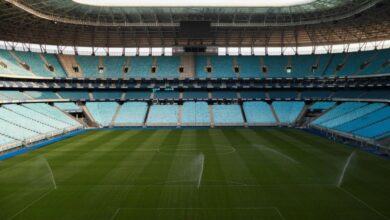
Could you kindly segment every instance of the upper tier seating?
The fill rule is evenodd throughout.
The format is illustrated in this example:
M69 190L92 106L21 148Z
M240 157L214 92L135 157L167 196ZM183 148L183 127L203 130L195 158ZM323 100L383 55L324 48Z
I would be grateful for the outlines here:
M272 105L278 118L280 123L283 124L291 124L295 123L295 122L302 111L304 107L305 103L300 101L296 101L286 102L277 101L272 103Z
M100 77L101 74L99 72L99 57L93 56L76 56L77 61L80 66L83 73L84 77L92 77L96 78Z
M195 73L195 77L204 78L208 77L219 78L233 78L240 77L244 78L273 77L319 77L380 74L390 73L390 49L383 50L334 54L312 55L276 56L203 56L199 55L194 57ZM75 56L75 60L79 65L84 77L94 77L117 78L125 77L136 78L176 78L180 77L179 68L181 65L181 56L176 56L166 57L162 56L154 57L108 57L86 56ZM0 75L22 76L61 77L67 76L56 55L25 52L0 50ZM31 70L25 69L22 65L24 62ZM209 66L212 68L210 73L205 70ZM156 72L151 72L154 65ZM50 70L49 66L53 67L53 71Z
M109 78L124 78L125 75L124 70L125 67L128 67L128 58L126 57L102 57L103 61L104 71L104 77Z
M54 77L56 76L54 72L50 71L46 66L46 64L40 56L40 54L36 53L28 52L24 52L16 51L15 53L22 63L26 63L30 68L30 71L34 73L35 75L45 77Z
M152 78L153 75L152 74L151 69L153 65L153 57L131 57L130 60L130 64L129 71L127 75L128 77L133 78Z
M42 54L44 58L45 58L48 63L48 64L52 65L54 69L54 73L56 76L57 77L65 77L67 76L65 71L59 61L59 60L56 55L52 54Z
M125 102L121 107L115 120L114 124L117 126L141 126L143 125L147 110L148 106L146 102Z
M235 58L237 59L237 65L239 68L239 74L241 78L259 78L264 77L263 73L259 71L261 70L260 62L260 58L256 56L252 56L248 57L244 56L239 56Z
M252 102L244 102L243 107L248 125L269 125L276 124L276 121L274 117L270 107L266 102L254 101Z
M150 106L150 109L146 125L151 126L177 126L178 122L178 105L174 104L175 105L154 105Z
M11 53L13 52L5 50L0 50L0 74L2 75L21 76L34 76L34 74L30 71L29 71L22 67Z
M286 56L265 56L264 58L263 56L264 64L262 64L266 67L267 71L268 72L264 73L266 77L291 77L290 74L287 73L286 69L288 65L288 57Z
M168 57L156 57L157 63L156 68L157 66L156 73L156 78L179 78L179 68L181 63L180 58L179 56L172 56Z
M114 115L115 114L118 107L118 103L114 102L88 102L87 101L86 106L94 119L99 125L104 127L109 126L111 125Z
M216 104L212 106L213 111L214 123L217 126L228 126L230 125L235 126L233 125L242 126L244 123L244 121L242 113L239 105L235 104L223 105Z
M207 103L205 102L184 102L182 109L182 126L209 126L210 124L210 118L209 107Z

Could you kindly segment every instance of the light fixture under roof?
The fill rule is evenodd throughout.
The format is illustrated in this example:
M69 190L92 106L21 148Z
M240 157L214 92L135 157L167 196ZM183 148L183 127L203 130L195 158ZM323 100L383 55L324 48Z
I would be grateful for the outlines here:
M111 7L285 7L306 4L311 3L317 0L182 0L178 1L166 0L109 0L72 0L75 2L82 4L94 6Z

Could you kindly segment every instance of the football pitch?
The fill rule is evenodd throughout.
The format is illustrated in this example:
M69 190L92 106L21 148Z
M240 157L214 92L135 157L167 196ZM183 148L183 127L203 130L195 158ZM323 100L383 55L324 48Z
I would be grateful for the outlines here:
M102 130L89 131L34 151L0 162L0 220L18 219L83 220L122 220L126 219L145 220L265 220L343 219L377 220L390 219L390 161L347 146L341 145L303 131L293 129L273 128L246 129L241 128L228 128L224 129L174 130Z

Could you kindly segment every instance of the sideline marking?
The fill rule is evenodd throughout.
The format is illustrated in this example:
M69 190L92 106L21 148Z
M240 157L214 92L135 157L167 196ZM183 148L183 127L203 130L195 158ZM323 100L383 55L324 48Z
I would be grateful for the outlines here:
M381 213L377 210L371 206L369 205L365 202L357 197L353 194L347 190L343 188L339 187L336 187L340 190L349 195L349 196L365 206L369 209L377 214L383 218L389 220L390 218L389 218Z
M8 220L12 220L13 219L17 216L19 215L26 210L32 206L36 203L38 202L54 190L51 190L45 193L41 196L40 197L33 201L21 210L14 215L9 218Z
M353 151L347 159L342 171L339 178L337 185L337 187L341 187L342 184L344 179L345 174L348 168L350 163L356 152L357 151Z

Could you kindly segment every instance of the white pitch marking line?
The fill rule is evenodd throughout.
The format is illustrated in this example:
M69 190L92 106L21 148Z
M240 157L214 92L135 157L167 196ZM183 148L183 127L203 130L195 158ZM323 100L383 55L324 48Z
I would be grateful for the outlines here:
M336 187L339 189L344 192L357 201L365 206L369 209L377 214L383 218L389 220L390 218L387 217L371 206L367 204L367 203L360 199L350 192L340 187Z
M115 212L114 214L110 220L114 220L117 216L119 213L121 209L122 208L118 208Z
M285 154L277 150L267 147L263 145L261 145L255 144L254 146L259 149L261 150L263 149L278 155L294 163L299 164L299 162Z
M35 200L33 201L21 210L14 215L9 218L8 220L14 219L17 216L32 206L36 203L38 202L54 190L51 190L45 193L41 196Z
M337 185L337 187L341 187L341 185L342 185L345 174L348 168L350 163L356 152L357 151L353 151L347 159L342 171L339 178Z

